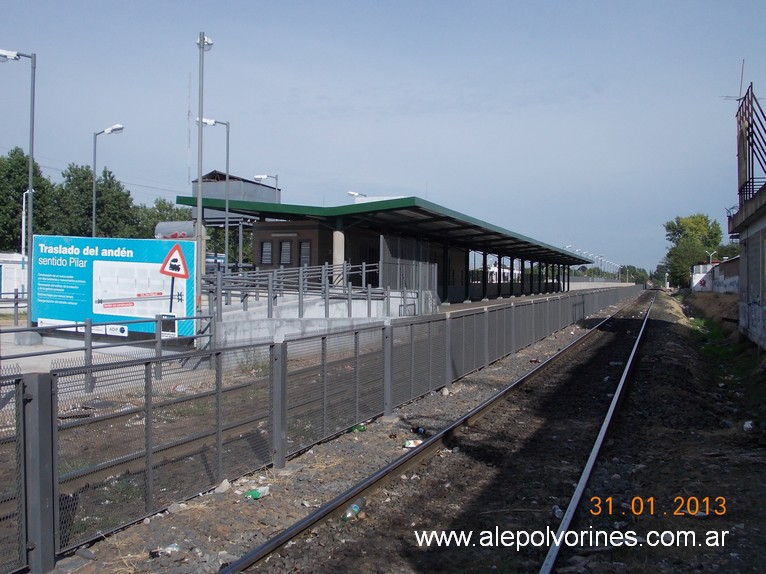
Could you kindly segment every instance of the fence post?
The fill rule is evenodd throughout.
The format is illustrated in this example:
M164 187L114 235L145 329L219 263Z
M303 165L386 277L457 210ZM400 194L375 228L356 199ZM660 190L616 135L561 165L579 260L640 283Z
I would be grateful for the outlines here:
M268 276L267 292L268 302L267 309L268 307L268 318L271 319L273 318L274 294L274 287L273 283L274 279L271 273Z
M516 342L515 325L515 312L516 308L514 303L512 302L510 306L510 320L510 353L515 354L517 350Z
M223 305L222 294L222 273L219 268L216 273L215 296L215 315L214 313L215 320L222 321L222 309Z
M304 315L304 284L305 278L304 267L300 267L299 270L298 300L299 317L298 318L302 319Z
M27 505L27 557L30 570L33 574L41 574L53 570L55 562L55 552L56 530L54 516L58 515L55 497L55 485L56 471L53 458L56 443L54 417L53 381L50 373L32 373L24 375L24 442L26 466L25 477L26 498L35 502Z
M149 513L154 511L154 474L153 451L153 398L152 389L153 385L151 371L151 363L146 362L144 372L144 417L145 439L145 451L146 455L145 464L144 486L145 494L145 511Z
M273 413L274 437L274 468L279 469L284 468L286 463L287 435L287 367L286 363L287 357L287 346L283 341L274 343L272 350L273 400L272 409Z
M223 405L223 353L219 351L211 357L215 366L215 390L216 418L215 422L216 426L216 483L220 483L224 479L223 449L223 426L224 422Z
M371 293L371 288L370 284L367 284L366 288L367 306L367 316L369 319L372 315L372 311L371 306L372 308Z
M347 315L350 319L353 315L352 310L352 285L350 281L346 282L347 288Z
M354 420L358 422L360 419L360 387L361 383L360 368L360 354L359 331L355 329L354 334L354 370L355 404L355 415Z
M393 409L392 373L393 363L393 328L389 323L383 327L383 376L384 416L391 416Z
M323 336L321 339L321 375L323 394L323 433L325 436L329 435L329 420L328 416L329 406L328 377L327 344L327 336Z
M449 389L451 386L453 379L452 365L451 346L451 321L450 314L447 312L445 320L445 387Z
M18 327L19 323L19 299L18 288L14 288L14 310L13 315L14 327Z
M490 354L489 350L490 342L489 317L490 319L489 310L486 306L484 309L484 368L488 367L490 363ZM495 345L496 343L496 337L495 339Z
M162 380L162 363L161 359L162 355L162 314L155 314L155 359L156 357L155 366L155 376L158 380Z
M95 377L92 369L93 365L92 332L92 318L86 318L84 322L85 324L84 342L85 350L85 366L86 370L85 375L85 392L90 393L94 392L95 382Z

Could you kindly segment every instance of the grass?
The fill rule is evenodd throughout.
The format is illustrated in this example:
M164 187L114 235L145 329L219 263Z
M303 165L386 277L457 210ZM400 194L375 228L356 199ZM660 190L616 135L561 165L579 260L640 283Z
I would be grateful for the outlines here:
M744 397L744 403L749 414L757 419L766 420L766 385L764 385L764 373L763 356L754 345L742 337L728 335L719 321L709 318L691 317L690 322L693 336L698 342L700 352L710 367L719 386L742 393Z

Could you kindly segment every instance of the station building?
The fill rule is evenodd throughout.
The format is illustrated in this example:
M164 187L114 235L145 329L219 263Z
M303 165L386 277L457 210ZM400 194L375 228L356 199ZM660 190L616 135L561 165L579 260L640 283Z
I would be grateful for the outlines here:
M457 212L417 197L374 198L358 197L354 203L331 207L285 204L278 201L255 201L209 194L203 178L202 210L205 223L219 225L227 202L230 221L240 225L243 220L252 226L252 261L261 270L329 264L377 265L377 276L372 275L373 286L382 288L428 290L435 292L442 303L465 301L469 299L568 291L571 266L593 263L590 259ZM480 253L482 267L480 292L471 294L470 253ZM196 207L196 197L177 196L177 204ZM280 190L274 189L273 197L280 198Z

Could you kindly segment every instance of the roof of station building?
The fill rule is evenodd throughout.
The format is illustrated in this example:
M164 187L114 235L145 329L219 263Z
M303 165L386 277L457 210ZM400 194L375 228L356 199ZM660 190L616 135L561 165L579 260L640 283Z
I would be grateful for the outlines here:
M335 229L338 218L342 220L341 229L352 227L374 230L387 234L397 234L451 245L476 251L545 263L573 265L593 263L592 260L562 248L556 247L460 213L417 197L403 197L382 199L369 198L350 204L328 207L229 200L229 210L232 215L270 219L299 221L304 220L323 221ZM222 210L226 208L224 199L203 198L202 210L209 209ZM196 198L191 196L177 196L176 201L180 205L196 206Z

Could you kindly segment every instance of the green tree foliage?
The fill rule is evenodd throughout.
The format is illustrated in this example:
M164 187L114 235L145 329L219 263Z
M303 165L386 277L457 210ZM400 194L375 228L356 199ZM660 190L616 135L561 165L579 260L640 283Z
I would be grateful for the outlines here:
M34 234L41 235L90 236L92 232L92 195L93 175L90 167L71 164L62 173L62 182L54 184L42 176L39 166L34 164ZM191 208L176 208L171 202L164 199L157 199L152 207L134 204L131 195L109 170L104 169L97 181L97 235L103 237L153 238L155 225L161 221L178 221L191 220ZM14 148L5 156L0 156L0 251L11 252L20 252L21 238L22 196L28 185L28 156L19 148Z
M116 179L112 173L105 168L97 183L97 197L96 201L97 211L97 236L106 237L121 237L132 238L137 237L139 226L139 216L138 209L134 204L129 191Z
M72 236L90 236L92 231L91 222L92 174L89 167L71 164L62 173L63 181L55 185L50 198L45 204L47 225L38 231L42 234L48 234Z
M190 221L192 212L191 208L179 208L166 199L157 198L151 208L143 205L138 205L138 227L136 237L143 238L153 238L156 225L160 222L167 221Z
M723 236L720 224L716 221L711 221L707 215L701 214L696 214L686 217L676 217L674 221L669 221L664 224L667 240L672 244L667 253L663 264L671 284L682 287L690 287L690 274L692 266L708 261L708 254L716 251L719 258L725 247L720 244Z
M0 156L0 252L19 252L21 247L21 228L23 205L23 195L28 187L28 177L29 157L21 148L17 147L9 151L8 156ZM42 176L39 166L35 163L33 167L33 187L35 195L33 204L34 232L38 233L39 227L44 220L44 209L38 209L38 205L50 191L52 185L50 181Z
M619 271L621 281L627 281L631 283L642 284L647 282L649 278L649 274L648 271L642 268L638 268L633 265L627 265L621 267Z
M720 245L722 238L722 231L719 223L716 220L711 222L708 216L703 214L695 214L687 217L676 217L674 221L669 221L664 224L667 240L674 245L677 245L682 238L692 238L697 240L703 246L703 250L711 251L715 249Z

